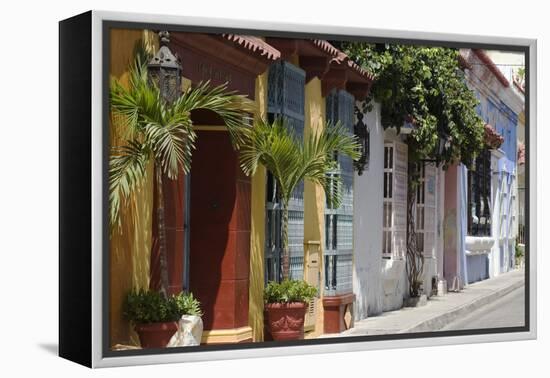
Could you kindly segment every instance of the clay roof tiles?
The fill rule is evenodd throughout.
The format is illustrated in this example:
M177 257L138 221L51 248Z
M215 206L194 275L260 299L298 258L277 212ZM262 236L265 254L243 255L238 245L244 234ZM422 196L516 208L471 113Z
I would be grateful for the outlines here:
M274 61L280 59L281 53L276 49L272 46L267 43L260 38L253 36L242 35L232 34L222 34L222 37L234 43L254 52L258 53L262 56L269 60L273 60Z
M222 34L223 38L251 51L258 53L266 59L275 61L281 58L281 52L274 47L260 38L254 36L233 34ZM369 81L373 81L374 77L372 74L362 68L356 63L349 58L346 54L334 46L326 40L315 39L311 41L315 46L328 54L333 56L332 60L339 64L345 62L349 68L363 78Z
M324 51L334 56L333 60L339 64L345 61L350 69L354 71L362 77L370 81L374 81L374 76L369 72L360 67L358 64L353 61L342 51L333 46L329 41L316 39L312 41L315 45Z
M478 49L473 49L473 51L478 57L495 76L501 84L505 87L509 87L510 83L500 70L492 60L486 53L484 50Z

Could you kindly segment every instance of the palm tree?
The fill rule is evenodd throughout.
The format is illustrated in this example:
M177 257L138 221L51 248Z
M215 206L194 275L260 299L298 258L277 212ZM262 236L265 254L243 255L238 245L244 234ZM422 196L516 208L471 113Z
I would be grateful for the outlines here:
M341 183L338 177L336 182L328 179L327 173L337 168L337 162L334 158L334 152L346 155L355 160L360 159L359 146L356 137L348 134L340 123L333 125L327 125L321 132L309 134L303 142L297 139L279 117L271 124L261 120L256 122L252 130L246 134L248 141L243 144L240 155L242 168L245 174L250 175L255 172L259 164L263 165L273 176L277 183L282 207L282 267L283 279L289 279L290 261L288 245L288 205L293 191L302 180L307 180L322 186L329 201L337 207L341 200Z
M154 162L154 177L157 196L157 211L161 280L161 292L166 295L168 283L162 180L166 178L173 180L177 179L180 172L188 173L191 165L192 151L195 147L196 135L190 113L197 109L206 109L215 112L223 119L228 130L234 147L238 150L251 123L250 115L253 111L252 102L245 97L226 90L226 85L211 87L208 82L189 89L171 103L165 102L159 89L148 80L146 63L139 53L130 69L129 88L124 87L118 80L112 79L110 85L110 103L112 112L123 120L126 132L126 144L112 149L109 164L109 182L110 220L111 230L120 225L120 205L129 198L131 194L141 186L146 179L146 168L150 161Z

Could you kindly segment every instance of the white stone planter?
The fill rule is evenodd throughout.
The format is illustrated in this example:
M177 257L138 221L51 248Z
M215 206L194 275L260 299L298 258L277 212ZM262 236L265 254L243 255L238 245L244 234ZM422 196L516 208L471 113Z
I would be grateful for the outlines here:
M482 237L466 236L465 242L466 254L471 255L486 254L490 253L495 241L492 237Z
M167 347L172 347L193 346L200 345L203 331L203 324L202 320L199 316L187 315L183 315L178 323L178 330L172 337Z

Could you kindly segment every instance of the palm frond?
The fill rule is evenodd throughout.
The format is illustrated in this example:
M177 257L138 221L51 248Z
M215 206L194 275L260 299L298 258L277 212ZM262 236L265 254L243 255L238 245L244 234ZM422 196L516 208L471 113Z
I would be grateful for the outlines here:
M353 159L358 159L360 155L358 142L354 136L348 134L340 124L326 126L322 132L309 134L303 142L299 141L279 117L271 124L261 120L255 124L249 135L249 140L243 146L240 153L241 167L247 176L253 174L256 170L259 164L264 165L273 175L279 184L282 196L288 199L296 186L303 180L308 180L322 186L329 200L337 207L341 201L342 195L342 179L337 175L329 179L326 174L338 168L338 163L334 159L334 152L348 156Z
M223 120L228 129L233 144L235 148L239 148L243 143L251 127L252 121L251 115L255 110L253 102L245 96L239 95L234 91L227 91L227 84L212 87L209 81L206 81L193 88L189 88L173 105L175 113L189 113L194 110L201 109L206 109L217 113Z
M353 160L358 160L361 156L360 144L359 144L356 136L349 133L339 120L336 124L329 123L325 126L323 139L326 144L325 150L330 151L336 151L340 154L348 156Z
M302 158L302 154L300 143L291 131L290 132L282 119L278 118L271 124L259 119L250 132L240 151L241 168L245 174L250 175L254 174L258 166L262 164L267 170L271 172L279 183L281 194L287 199L296 185L293 184L297 173L300 169Z
M120 210L121 206L142 183L145 178L146 172L146 166L148 158L148 152L146 146L135 141L129 141L127 145L119 147L112 148L111 155L109 162L109 197L110 209L109 213L111 226L118 224Z
M159 123L163 122L162 118L166 111L164 102L161 97L159 89L149 84L147 74L147 67L145 62L142 62L138 55L129 69L129 81L128 88L115 78L111 78L110 85L110 101L111 109L114 114L122 116L122 119L127 132L126 137L130 138L141 131L140 129L144 124L144 118L153 119Z
M190 169L192 151L194 148L194 143L196 138L196 134L193 130L187 116L182 115L178 116L174 115L169 119L169 123L164 125L156 123L152 120L145 125L144 132L145 138L149 143L154 154L155 160L160 163L163 171L170 179L177 179L180 167L187 174Z

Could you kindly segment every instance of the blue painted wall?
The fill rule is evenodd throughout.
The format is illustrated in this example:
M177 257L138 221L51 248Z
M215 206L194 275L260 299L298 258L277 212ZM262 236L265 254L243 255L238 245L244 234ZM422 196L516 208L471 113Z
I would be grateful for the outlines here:
M476 89L475 94L480 102L476 108L478 115L487 123L493 126L499 134L504 137L504 142L500 148L506 155L499 164L499 170L503 170L511 173L514 169L517 158L517 133L518 115L511 110L503 101L496 101L481 95Z
M479 255L471 255L467 256L468 282L469 284L475 282L489 278L489 260L487 254L481 254Z

